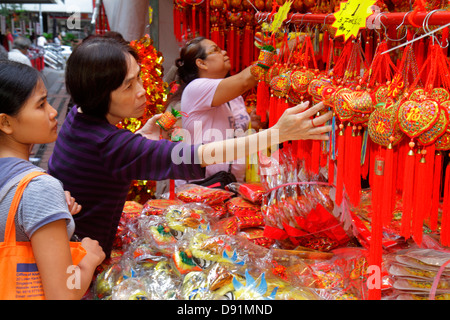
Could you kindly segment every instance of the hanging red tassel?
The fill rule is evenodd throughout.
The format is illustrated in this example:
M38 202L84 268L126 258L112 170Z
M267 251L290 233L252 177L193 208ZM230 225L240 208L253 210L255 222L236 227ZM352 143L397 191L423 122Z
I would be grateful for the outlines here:
M219 27L215 24L213 24L211 28L211 34L210 39L215 43L219 45L219 40L220 42L219 35Z
M301 161L304 159L303 152L304 154L304 144L305 140L296 140L297 145L296 148L297 152L296 153L296 159L297 159Z
M353 168L351 168L352 163L351 158L354 154L353 149L354 151L354 134L352 128L352 126L349 122L345 128L344 136L345 134L344 155L345 153L344 160L344 170L343 174L344 182L344 188L347 195L350 196L353 192L353 185L351 182L351 177Z
M231 66L231 69L233 75L235 72L235 61L236 63L235 54L235 50L236 30L234 25L232 23L229 27L228 36L228 43L227 50L230 60L232 68Z
M242 32L240 28L236 26L234 48L235 52L234 54L235 60L234 64L235 68L235 73L237 73L241 70L243 69L242 62L242 56L241 58L242 52L240 52L241 48L241 38Z
M444 56L447 56L448 52L448 44L449 28L447 27L442 30L441 45L444 47L442 48Z
M369 32L370 31L366 30L366 35L365 52L365 56L366 62L370 65L372 62L372 56L373 52L372 43L372 38L373 37L369 36Z
M337 139L337 166L336 189L336 197L335 201L338 206L340 206L342 202L343 197L344 181L345 148L344 124L339 125L340 130Z
M330 42L328 31L326 31L323 33L322 50L322 60L326 63L328 63L328 61L330 46L329 42Z
M424 147L426 152L425 157L426 165L427 163L425 177L422 183L425 185L424 190L425 188L424 203L424 219L429 219L431 211L432 201L433 181L434 183L433 175L434 171L435 155L436 148L434 143Z
M205 36L206 34L206 29L205 24L206 18L207 20L206 14L203 10L199 10L198 15L199 26L198 31L200 36ZM203 13L205 14L202 14Z
M328 183L332 186L334 186L335 180L335 161L330 158L332 157L329 157L328 168Z
M278 98L272 94L270 95L269 104L269 127L272 127L275 123L276 125L277 106L278 102Z
M306 172L311 172L312 164L312 150L313 140L303 140L301 145L302 147L302 159L304 162L304 169L305 167Z
M443 246L450 246L450 164L448 164L445 173L444 192L443 207L442 216L441 220L440 241Z
M416 161L415 156L413 149L415 144L414 142L410 142L410 150L407 155L405 161L404 173L403 188L403 196L402 194L403 202L403 209L401 225L401 235L406 239L410 238L411 234L411 220L413 205L414 184L415 162Z
M181 41L181 33L180 28L181 22L180 15L180 11L177 5L174 5L173 10L173 18L174 34L177 41Z
M370 161L370 152L372 143L373 143L371 139L370 138L366 138L366 146L365 150L366 150L362 165L361 166L361 175L363 179L367 179L368 178Z
M319 140L314 140L312 141L311 160L311 172L313 175L317 175L319 173L320 165L320 153L321 141Z
M441 152L437 152L435 158L434 170L433 179L432 198L432 202L430 214L429 226L432 231L437 231L438 215L439 203L441 196L441 192L442 178L441 180L443 165L443 156Z
M360 166L361 155L362 137L360 133L360 129L353 125L351 140L352 147L349 149L349 153L348 157L346 157L349 164L347 170L349 170L349 179L346 188L349 197L350 202L353 206L357 207L360 201L361 179L361 164ZM351 187L347 188L347 186L348 185Z
M396 206L397 198L397 193L398 191L396 187L397 181L399 175L398 174L399 169L398 164L399 152L397 146L397 152L394 152L393 159L393 166L392 173L393 171L392 178L392 187L391 208L391 215L390 215L392 218L392 213Z
M384 161L381 157L377 157L374 166L374 170L372 192L372 204L373 212L371 222L371 235L368 261L368 265L372 267L378 267L374 274L371 277L375 278L375 283L372 283L372 286L369 286L368 295L369 300L381 300L381 279L376 277L381 277L382 251L382 218L381 214L383 198L383 187L384 165Z
M427 170L427 164L425 158L425 151L421 151L423 153L416 156L420 159L419 160L416 171L417 175L414 180L414 184L416 188L414 195L413 203L412 222L412 236L416 244L420 246L422 242L423 228L423 223L425 214L426 196L427 191L426 190L427 185L423 182L426 178Z
M191 17L191 27L192 37L195 38L196 36L196 10L195 5L192 5L192 7L191 12L192 10Z
M397 158L397 166L399 169L396 173L396 188L400 194L403 192L404 174L404 164L406 160L406 157L409 151L409 147L407 142L405 141L400 142L400 143L398 147Z
M383 186L383 190L384 194L382 206L382 222L383 226L387 226L391 222L393 208L392 207L392 199L395 195L393 185L394 182L393 177L394 169L393 171L394 165L394 153L393 151L392 140L385 152L385 165Z
M279 119L282 115L290 106L289 102L287 99L287 97L280 97L278 102L277 109L277 114L276 121L277 123Z
M247 24L244 28L244 32L243 47L243 53L242 60L243 68L247 67L248 66L252 63L251 45L248 44L251 43L251 29L250 25Z
M182 36L186 37L183 39L186 41L189 39L188 34L188 22L187 11L186 9L182 9L184 10L180 12L182 25L182 33L181 38Z
M266 122L267 120L267 112L266 107L269 102L269 87L265 81L266 80L261 80L258 82L257 89L257 93L256 110L256 114L261 117L261 122Z

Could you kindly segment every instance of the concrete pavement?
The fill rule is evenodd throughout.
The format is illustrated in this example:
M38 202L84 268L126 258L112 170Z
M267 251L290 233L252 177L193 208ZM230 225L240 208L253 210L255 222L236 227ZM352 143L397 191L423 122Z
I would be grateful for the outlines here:
M67 112L67 108L70 98L66 91L64 77L64 70L56 70L46 67L45 67L43 71L44 78L48 92L48 101L58 112L58 127L60 127L64 121ZM46 170L47 170L49 158L53 151L54 143L49 144L39 144L33 146L32 153L29 160L34 164Z

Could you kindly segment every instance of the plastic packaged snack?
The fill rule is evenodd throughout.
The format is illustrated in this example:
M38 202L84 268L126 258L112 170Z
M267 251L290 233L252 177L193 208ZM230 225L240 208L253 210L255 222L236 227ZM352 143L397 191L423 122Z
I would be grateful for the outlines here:
M145 285L146 290L149 294L152 300L176 300L181 298L180 292L179 288L182 280L171 267L169 263L165 261L161 261L155 266L153 270L142 277Z
M213 295L209 289L208 279L206 273L202 271L191 271L185 275L182 285L181 290L181 295L183 299L188 300L213 300Z
M211 206L212 210L213 208L213 212L211 215L215 218L220 219L224 218L228 216L228 212L226 203L218 203L220 204L212 205Z
M239 229L243 229L253 227L264 226L265 222L264 218L261 212L261 208L257 205L255 205L244 199L240 197L235 197L227 202L228 213L235 216L237 224Z
M93 294L96 299L110 299L112 292L113 288L121 282L123 281L123 276L122 272L123 272L121 265L116 263L110 265L104 270L99 274L97 276L94 282L93 289Z
M126 201L123 210L117 229L116 234L113 245L114 248L121 248L131 243L137 236L136 223L137 219L141 214L143 207L142 205L134 201Z
M423 280L415 278L408 278L404 277L400 278L394 282L393 287L404 292L417 292L421 291L429 293L431 289L433 284L433 280ZM441 279L438 284L436 294L450 294L450 280L443 280Z
M209 188L197 185L189 184L185 184L187 185L182 185L176 188L175 192L178 199L182 200L184 202L190 203L192 202L201 203L209 205L213 205L224 202L232 197L234 193L226 190L213 188Z
M320 297L312 290L308 288L290 286L290 284L280 279L271 277L266 277L266 273L262 273L256 276L250 274L248 270L245 270L245 275L240 277L234 277L232 282L233 286L233 290L228 293L234 300L320 300Z
M179 205L183 202L177 199L172 200L166 199L152 199L147 201L144 205L142 209L142 214L145 215L161 215L163 214L165 209L170 206L173 205Z
M218 234L235 235L236 235L239 230L237 223L236 216L221 219L218 221L213 225L212 224L212 229L216 231Z
M115 286L112 290L112 297L111 295L112 300L149 300L150 298L149 294L146 291L145 286L139 278L129 278L124 280L119 284Z
M141 216L139 219L139 227L142 239L146 242L146 244L150 245L158 251L165 254L171 254L177 241L176 235L169 226L163 216Z
M273 239L268 238L264 236L264 229L259 227L254 227L250 228L247 228L239 232L238 235L243 236L248 240L254 243L263 247L270 248L275 242L275 240Z
M229 190L239 194L243 198L248 201L255 204L262 204L263 197L266 192L262 183L256 183L258 182L250 183L239 183L235 182L237 183L232 183L226 186Z
M241 197L235 197L226 202L226 204L228 211L231 215L236 215L241 212L249 212L260 213L261 209L259 205L256 205L248 201Z
M181 238L184 232L189 229L209 229L211 224L214 224L217 220L213 214L214 210L210 207L204 204L194 203L185 203L187 204L172 206L168 207L164 213L164 218L167 225L171 230L172 235L177 239Z

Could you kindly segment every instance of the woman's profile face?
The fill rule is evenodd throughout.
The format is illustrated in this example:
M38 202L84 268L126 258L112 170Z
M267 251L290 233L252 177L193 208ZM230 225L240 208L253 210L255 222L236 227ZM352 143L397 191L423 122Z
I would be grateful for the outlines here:
M138 118L143 115L146 107L145 89L143 88L142 81L140 77L140 67L135 58L128 54L127 59L128 63L127 74L120 87L111 92L109 110L106 116L108 122L115 125L126 118Z
M200 44L204 49L206 53L206 57L203 59L201 59L206 69L207 76L213 78L224 78L231 69L231 63L226 51L218 47L216 43L208 39L203 39Z
M9 121L13 129L10 137L20 144L41 144L54 142L57 137L58 122L57 121L57 111L47 102L47 90L43 81L39 80L29 98L27 99L17 115L13 117L9 117Z

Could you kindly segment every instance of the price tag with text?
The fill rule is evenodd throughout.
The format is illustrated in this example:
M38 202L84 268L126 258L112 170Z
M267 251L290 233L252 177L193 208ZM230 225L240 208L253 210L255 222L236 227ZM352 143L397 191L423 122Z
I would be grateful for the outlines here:
M371 9L372 5L374 5L376 1L374 0L350 0L347 2L340 2L340 10L334 14L336 20L331 26L337 29L335 37L343 35L345 40L349 39L352 36L356 37L360 29L366 27L366 21L367 17L373 13Z

